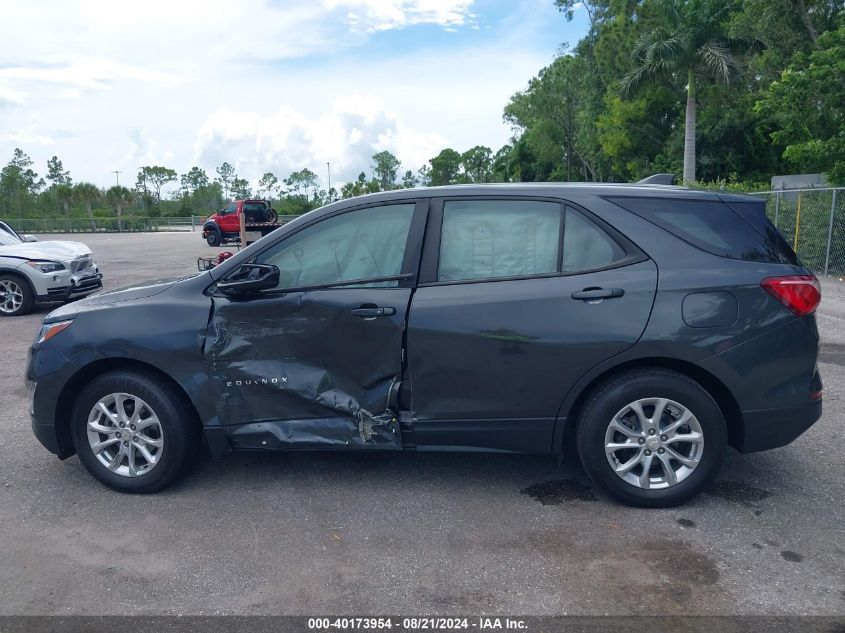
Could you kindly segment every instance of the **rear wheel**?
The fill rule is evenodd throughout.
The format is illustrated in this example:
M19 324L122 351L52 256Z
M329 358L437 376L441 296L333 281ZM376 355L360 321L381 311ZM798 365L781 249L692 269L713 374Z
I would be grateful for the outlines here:
M219 246L222 242L222 237L221 233L219 229L215 227L215 228L209 230L206 239L208 246Z
M158 491L173 482L191 466L198 450L199 429L193 412L167 383L154 376L128 371L116 371L101 375L83 389L77 400L72 417L72 435L76 451L85 468L98 480L110 488L123 492L146 493Z
M727 432L721 410L706 390L687 376L674 371L659 369L641 369L626 372L599 386L588 398L582 410L577 433L578 452L585 469L593 482L624 503L644 507L667 507L686 502L706 487L719 472L727 444Z
M271 208L267 210L266 214L267 222L274 223L277 221L278 217L276 211Z
M16 275L0 275L0 315L5 316L17 316L22 315L30 311L34 303L34 296L27 282Z

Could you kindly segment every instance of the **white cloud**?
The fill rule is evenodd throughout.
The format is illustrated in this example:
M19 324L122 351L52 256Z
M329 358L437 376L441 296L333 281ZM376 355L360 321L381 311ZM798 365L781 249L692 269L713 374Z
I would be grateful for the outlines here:
M475 0L323 0L323 5L330 9L345 8L348 21L353 28L372 31L399 28L419 24L432 24L444 27L452 27L465 24L473 19L474 15L469 11Z
M17 146L30 153L41 173L49 156L59 155L75 179L110 184L116 169L132 182L140 165L161 163L182 172L197 164L211 173L224 160L237 164L242 176L253 180L269 169L281 177L306 166L324 177L326 161L332 164L333 182L355 177L360 170L369 170L372 154L385 148L396 153L407 169L416 169L446 145L462 150L481 142L496 149L511 134L500 115L511 93L524 87L529 77L549 61L557 43L538 43L537 35L557 14L550 0L493 0L498 16L492 19L472 0L240 0L236 3L211 0L67 0L19 0L4 4L0 34L0 166ZM439 35L434 29L461 31L455 35ZM402 28L401 39L384 33ZM38 36L23 26L38 24Z
M254 180L269 169L282 178L306 166L323 176L325 163L331 163L334 183L338 183L355 178L361 170L369 170L372 154L385 149L394 152L403 163L403 169L415 170L447 143L446 139L434 132L423 132L406 127L378 99L356 95L337 98L327 111L306 115L286 105L266 117L253 112L239 112L224 108L213 112L200 128L194 146L196 164L212 166L227 161L233 164L240 174Z

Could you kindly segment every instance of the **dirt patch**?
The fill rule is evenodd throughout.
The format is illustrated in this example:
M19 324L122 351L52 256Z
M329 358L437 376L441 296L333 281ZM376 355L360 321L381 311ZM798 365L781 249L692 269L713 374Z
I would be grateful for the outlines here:
M543 505L555 505L572 501L596 501L597 498L590 487L573 479L565 479L536 483L520 491L537 500Z
M779 553L786 561L791 562L797 563L803 561L803 555L793 551L788 550L784 550Z
M729 481L717 481L706 492L706 494L724 499L730 501L748 505L761 501L771 496L770 492L765 490L737 482Z

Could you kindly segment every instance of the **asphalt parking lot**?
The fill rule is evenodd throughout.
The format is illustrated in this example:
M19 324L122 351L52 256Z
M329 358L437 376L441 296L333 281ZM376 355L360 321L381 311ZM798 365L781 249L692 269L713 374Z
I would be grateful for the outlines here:
M48 308L24 317L0 319L0 614L459 614L845 614L845 283L826 279L818 319L823 341L821 368L825 386L824 418L788 448L745 456L732 452L715 487L685 507L668 510L632 510L593 494L579 466L536 456L432 454L317 453L232 455L218 461L202 460L194 473L157 496L129 496L109 491L90 478L75 457L61 462L41 447L31 433L23 378L26 352ZM77 236L94 250L109 288L194 271L196 256L216 253L195 232L162 234L102 234Z

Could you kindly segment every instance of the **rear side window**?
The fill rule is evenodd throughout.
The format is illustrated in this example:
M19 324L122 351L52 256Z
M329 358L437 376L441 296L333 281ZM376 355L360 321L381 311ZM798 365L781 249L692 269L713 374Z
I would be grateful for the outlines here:
M470 200L466 201L448 201L444 204L438 275L438 281L461 281L544 275L560 273L569 274L591 271L611 266L626 260L628 254L613 237L583 214L567 206L554 202L523 200Z
M577 212L567 206L565 223L562 271L566 273L571 273L600 268L608 266L625 257L625 252L611 237L600 228Z
M450 281L537 275L557 272L561 215L561 204L548 202L511 200L446 201L443 213L438 281Z
M682 199L636 197L608 197L610 201L650 221L696 247L719 256L740 260L776 263L794 263L795 257L775 228L769 223L763 211L759 209L761 215L751 223L746 216L755 215L758 210L748 208L739 213L720 201L710 201Z
M738 214L766 239L767 246L780 257L784 263L799 264L797 255L778 229L770 222L766 214L766 206L764 201L757 202L728 202L728 206Z

